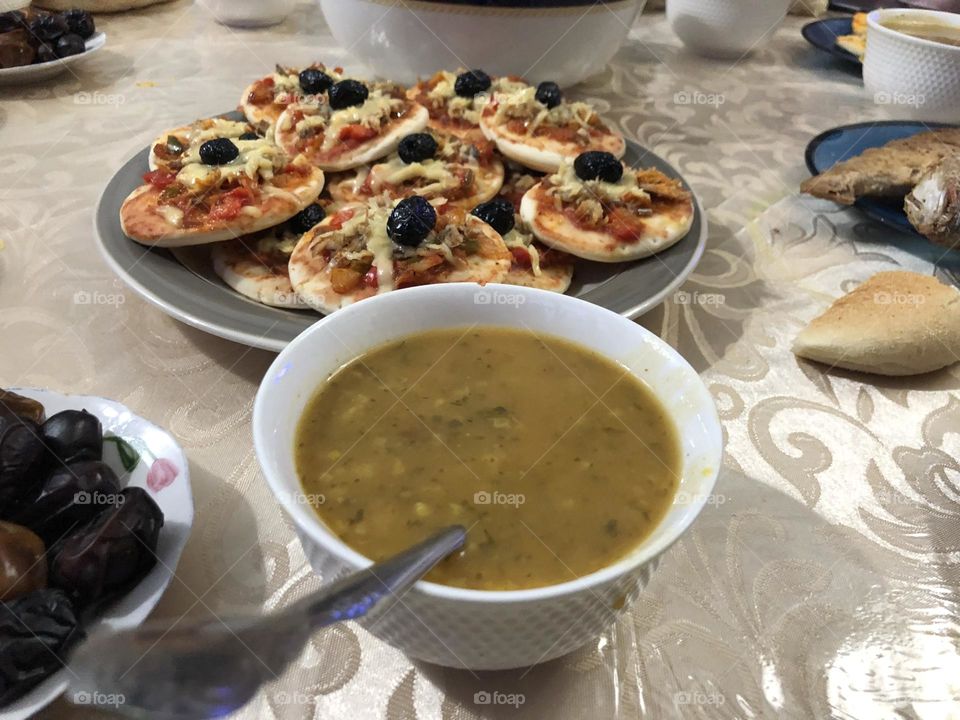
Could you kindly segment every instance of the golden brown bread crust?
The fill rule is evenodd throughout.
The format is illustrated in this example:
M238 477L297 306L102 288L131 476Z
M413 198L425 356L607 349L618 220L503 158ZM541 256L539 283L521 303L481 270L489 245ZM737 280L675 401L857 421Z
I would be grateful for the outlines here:
M846 205L852 204L859 198L869 196L905 196L925 174L949 156L960 154L960 128L945 128L920 133L911 137L893 141L882 147L869 149L860 155L838 164L826 171L801 183L801 192Z
M876 274L851 292L835 301L824 313L813 320L796 338L792 350L798 356L845 369L892 376L920 374L949 366L960 359L960 291L938 281L935 277L904 271L890 271Z

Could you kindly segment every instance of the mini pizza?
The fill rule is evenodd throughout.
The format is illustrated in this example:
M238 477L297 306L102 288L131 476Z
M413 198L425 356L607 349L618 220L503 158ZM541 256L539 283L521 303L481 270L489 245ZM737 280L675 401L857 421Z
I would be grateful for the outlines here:
M317 199L323 187L324 174L300 156L292 160L269 139L247 140L217 138L192 144L179 160L180 169L158 169L144 175L144 183L127 197L120 209L122 230L132 239L143 244L164 247L196 245L231 239L277 225L295 215Z
M292 104L317 104L326 102L326 94L331 86L342 79L342 68L327 69L322 63L315 63L301 70L277 65L274 73L256 81L246 88L241 98L240 107L248 121L264 132L270 126L274 125L284 110Z
M423 197L413 196L399 201L392 207L374 200L345 206L303 236L291 256L289 268L292 285L302 299L320 312L328 313L373 295L419 285L455 282L501 282L511 267L511 256L499 234L485 222L473 216L440 216Z
M282 113L276 124L276 142L290 155L304 154L310 162L326 171L339 171L354 168L383 157L396 149L403 136L423 130L429 117L426 109L405 97L403 90L399 86L383 83L367 85L355 80L343 80L333 85L328 92L328 102L319 104L296 104L289 107Z
M235 121L222 118L201 119L189 125L166 131L155 140L151 148L148 162L150 170L164 169L176 172L181 168L181 160L191 147L205 141L221 137L241 140L257 140L259 136L252 125L245 121Z
M285 223L257 233L212 245L211 256L214 271L233 290L259 303L274 307L298 309L310 308L297 295L291 284L288 267L291 254L302 235L325 218L326 211L321 202L308 206Z
M446 71L440 71L427 80L418 83L408 90L407 96L427 109L430 117L428 125L432 129L473 141L482 140L484 136L479 128L480 113L488 100L494 93L508 93L528 86L519 78L511 76L492 79L482 70L469 70L456 74Z
M571 161L585 151L604 151L620 159L625 151L625 141L621 135L604 123L589 104L582 102L566 102L556 84L545 82L536 87L528 87L508 93L500 93L494 96L481 112L480 127L486 137L494 141L503 155L527 167L545 172L556 172L564 160Z
M588 152L579 156L573 164L564 163L558 172L545 178L525 194L521 203L520 216L538 239L551 247L585 259L603 262L618 262L643 258L670 247L689 233L694 213L692 195L679 182L654 169L638 170L625 168L621 162L608 153Z
M503 164L494 155L493 144L485 140L476 145L465 142L454 136L422 132L405 136L400 141L397 152L378 163L339 175L328 183L328 190L334 199L341 202L359 202L374 197L385 197L391 200L417 195L433 200L442 198L446 201L440 209L444 212L455 206L467 210L494 197L500 189L504 178Z
M511 268L502 282L506 284L526 286L563 293L570 287L574 271L574 258L566 253L547 247L536 241L533 235L522 222L513 203L503 195L474 208L472 214L488 224L501 235L511 255Z

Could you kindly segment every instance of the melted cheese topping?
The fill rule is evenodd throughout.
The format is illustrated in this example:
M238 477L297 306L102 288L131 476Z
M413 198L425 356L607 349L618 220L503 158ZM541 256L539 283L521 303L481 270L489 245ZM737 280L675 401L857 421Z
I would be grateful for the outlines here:
M396 153L387 162L374 165L370 172L370 187L376 195L383 189L385 184L396 186L421 178L430 181L418 188L418 194L429 196L443 194L444 191L458 187L459 183L456 177L448 168L446 162L434 160L429 160L422 163L416 162L408 164L404 163Z
M522 248L526 250L530 258L532 271L535 277L539 277L542 273L540 265L540 260L539 251L533 243L533 235L527 231L527 229L518 222L503 238L504 242L508 248Z
M372 89L366 101L361 105L332 111L328 115L319 108L307 106L299 107L306 115L296 124L295 129L298 134L307 133L316 128L324 129L323 149L328 150L339 142L340 130L349 125L358 125L378 131L389 119L391 115L403 106L404 100L385 95L380 89ZM289 132L291 123L288 118L281 129Z
M183 211L175 207L171 206L158 205L157 212L163 217L166 222L173 226L178 228L182 226L184 215Z
M531 134L541 125L563 126L575 124L587 129L595 113L589 104L582 102L562 102L558 105L549 109L535 98L536 88L528 86L513 92L497 94L498 105L494 117L495 123L505 123L512 119L521 119L527 121L526 133Z
M201 142L220 137L237 138L243 134L251 131L248 123L217 118L213 118L194 123L188 136L188 140L190 144Z
M177 175L177 181L184 185L192 192L204 191L221 185L225 182L245 176L252 180L262 179L269 180L286 162L286 156L280 148L265 139L244 141L234 140L239 152L238 156L228 164L216 166L206 165L201 161L199 151L202 142L194 142L181 160L183 166Z
M426 93L429 100L445 102L447 113L453 118L461 119L475 125L479 123L481 112L489 100L490 95L497 93L511 93L526 87L525 83L503 78L498 78L492 81L491 88L487 91L468 98L457 96L455 90L456 74L442 70L440 81Z
M572 163L563 161L557 173L549 177L550 186L546 193L564 202L572 202L580 200L604 200L615 202L634 200L645 203L649 201L649 194L638 185L636 172L627 167L618 183L611 183L598 180L583 181L577 176Z

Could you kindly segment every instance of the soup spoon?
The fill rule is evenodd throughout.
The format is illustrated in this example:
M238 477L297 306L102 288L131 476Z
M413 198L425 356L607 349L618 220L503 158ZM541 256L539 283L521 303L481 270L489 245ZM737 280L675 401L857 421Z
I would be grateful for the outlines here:
M272 615L209 621L185 625L154 623L117 632L104 628L97 630L73 654L69 661L71 682L66 697L76 704L93 705L131 717L170 720L222 717L246 704L262 685L277 678L302 649L312 632L322 627L363 616L371 619L384 613L439 561L462 546L467 532L459 525L444 529L423 542L370 567L347 576Z

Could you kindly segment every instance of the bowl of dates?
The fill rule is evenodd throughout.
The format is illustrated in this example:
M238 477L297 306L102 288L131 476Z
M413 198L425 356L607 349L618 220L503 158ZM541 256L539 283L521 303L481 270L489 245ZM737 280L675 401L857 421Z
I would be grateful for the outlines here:
M186 456L171 435L118 403L96 397L64 395L47 390L18 389L0 390L0 720L27 719L62 693L68 683L64 666L70 652L98 622L117 628L133 627L144 621L170 582L192 526L193 506Z

